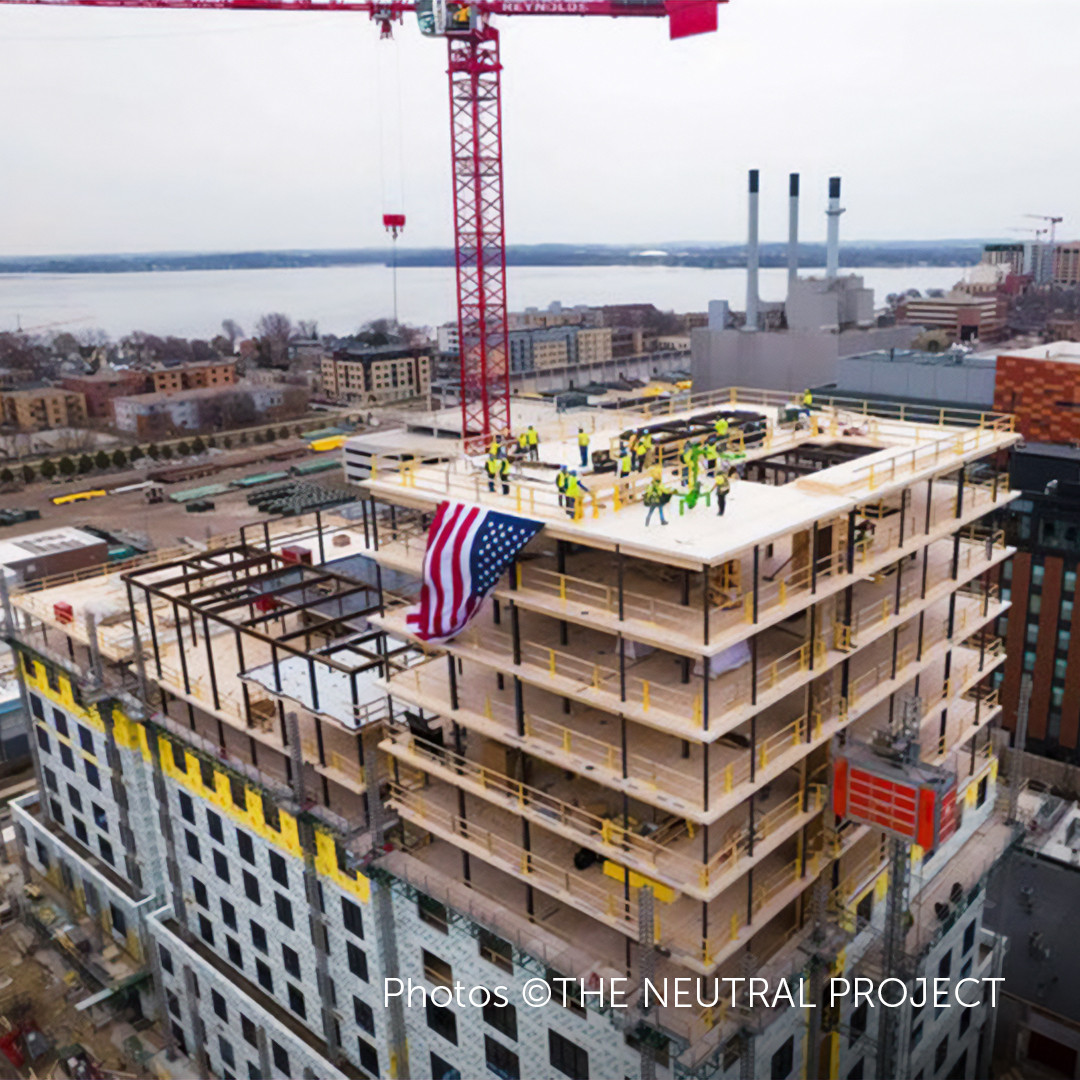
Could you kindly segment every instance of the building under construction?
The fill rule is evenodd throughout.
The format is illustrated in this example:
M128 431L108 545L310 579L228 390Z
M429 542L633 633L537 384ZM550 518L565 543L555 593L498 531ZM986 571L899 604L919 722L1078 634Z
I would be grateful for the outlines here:
M1001 470L1015 437L1008 416L953 412L913 423L898 406L817 401L801 410L769 392L725 390L636 409L584 411L538 422L539 460L516 462L498 485L452 440L405 432L382 453L346 445L350 475L365 477L348 510L274 521L193 549L11 590L4 612L34 723L39 792L14 804L23 863L55 901L108 935L128 962L102 989L132 992L168 1033L175 1076L732 1078L984 1075L992 1034L989 1008L900 1008L879 1031L880 1009L828 1002L829 978L991 977L1000 969L1001 941L981 924L986 876L1014 835L996 810L997 764L990 739L1004 648L991 629L1001 612L1000 569L1011 553L991 516L1013 496ZM438 646L416 637L406 615L420 592L430 522L445 501L542 522L462 631ZM725 515L682 483L680 453L724 420L733 480ZM646 473L607 472L625 438L651 433L650 465L674 488L666 525L646 524ZM800 983L809 1007L750 1007L743 993L708 1004L715 977ZM570 513L552 481L559 465L577 464L582 440L589 465ZM506 989L507 1004L446 1000L456 986ZM688 1001L645 999L644 984L697 987ZM537 979L553 989L550 1003L530 1008ZM621 978L622 1008L597 992ZM417 989L384 999L384 979ZM919 827L901 804L910 788Z

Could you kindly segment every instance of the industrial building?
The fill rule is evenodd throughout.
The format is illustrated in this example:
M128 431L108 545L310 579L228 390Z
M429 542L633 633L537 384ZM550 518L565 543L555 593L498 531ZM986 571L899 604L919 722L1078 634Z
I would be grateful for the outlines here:
M902 974L996 974L1003 947L981 923L987 873L1014 835L994 811L998 771L989 729L1000 708L990 679L1005 659L992 625L1005 609L998 582L1011 550L987 519L1015 494L986 465L1016 440L1007 417L973 414L957 426L901 420L891 408L818 409L797 423L778 394L727 391L645 409L578 413L596 467L580 514L568 518L549 480L553 466L577 459L577 439L541 429L541 461L516 470L509 495L487 492L476 461L449 447L436 463L375 455L349 514L278 520L131 568L7 591L4 616L33 724L39 792L13 804L23 867L91 942L83 965L107 992L163 1024L170 1052L154 1064L162 1075L294 1077L724 1077L982 1075L992 1016L986 1006L901 1012L885 1058L873 1009L803 1009L645 1002L644 979L785 976L820 1001L828 977L882 976L883 930L901 934ZM543 527L503 573L469 627L441 646L416 639L404 615L419 586L429 517L446 498L483 510L525 515ZM903 715L917 724L918 775L935 776L959 809L926 847L901 847L908 919L886 921L889 847L881 833L827 800L833 770ZM670 507L671 524L646 526L642 475L621 484L599 464L627 430L652 430L670 478L679 448L727 414L745 467L720 526L708 505ZM509 1006L462 1004L430 995L454 984L508 987ZM627 1009L612 1008L588 993L607 977L626 979ZM383 978L410 980L426 997L382 999ZM520 997L529 979L554 988L554 1001L529 1009Z
M758 289L759 240L758 235L759 173L752 169L749 181L746 312L741 326L734 325L724 302L711 304L708 325L691 329L693 387L701 393L729 385L754 386L801 393L805 388L835 381L839 358L877 350L907 349L919 331L913 326L876 326L872 290L866 289L861 275L839 275L840 178L831 178L829 186L827 264L824 278L799 277L799 175L790 174L789 188L788 289L784 304L762 303Z

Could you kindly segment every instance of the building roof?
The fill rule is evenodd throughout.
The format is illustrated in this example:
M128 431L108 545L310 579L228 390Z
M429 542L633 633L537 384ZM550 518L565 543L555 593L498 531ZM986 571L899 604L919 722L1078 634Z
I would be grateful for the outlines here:
M422 358L428 357L435 346L431 345L414 346L394 345L371 347L354 344L343 344L334 350L332 356L334 360L367 363L384 360Z
M884 363L906 363L933 366L954 366L992 368L996 365L996 356L951 351L931 352L913 349L882 349L840 358L842 362L862 360Z
M817 440L848 445L854 451L847 460L780 485L740 479L731 490L732 509L719 529L713 514L679 514L675 504L667 528L649 527L645 521L647 509L640 500L617 507L609 489L614 484L600 474L586 473L583 486L594 489L586 516L572 522L556 504L551 473L523 468L511 476L532 516L545 518L549 535L574 542L583 541L649 559L661 558L681 567L714 566L754 547L864 504L872 493L875 500L921 478L955 469L962 459L974 461L1018 440L1005 424L980 430L892 419L869 422L859 406L837 409L835 436L780 426L779 419L790 402L782 395L739 388L737 409L723 398L724 411L745 417L769 418L775 429L773 440L747 449L749 458L769 457ZM548 422L540 418L541 453L546 464L581 468L577 434L579 425L589 434L590 450L609 449L631 428L655 430L661 437L669 428L716 415L718 406L694 406L674 398L660 404L653 398L639 413L629 409L556 413L547 402ZM402 501L403 492L411 505L427 511L450 497L500 505L502 496L488 498L481 482L482 452L450 458L452 466L419 464L411 469L408 489L390 464L364 483L377 497ZM505 495L507 509L514 509L516 495ZM521 421L512 421L511 431L521 432Z
M955 289L939 297L915 297L907 298L904 302L907 307L922 305L940 306L975 305L997 304L997 297L993 295L981 295L969 293Z
M4 391L4 396L12 398L37 398L49 395L69 396L78 393L60 386L45 385L29 386L17 389Z
M1017 445L1013 450L1013 455L1054 458L1059 460L1080 461L1080 447L1066 444L1048 443L1029 443L1025 442Z
M217 386L171 391L156 391L142 394L121 396L115 399L115 403L132 402L136 404L149 406L167 401L180 402L212 398L221 395L270 389L265 386L254 387L244 382Z
M987 923L996 931L1010 937L1010 947L1005 956L1003 972L1006 993L1073 1020L1080 1020L1080 999L1075 993L1074 974L1080 964L1080 939L1071 920L1061 915L1073 909L1080 880L1075 867L1020 852L1011 852L992 882L986 913Z
M110 383L120 380L141 380L146 376L143 371L126 368L115 369L111 368L105 368L93 373L65 375L66 380L78 382L91 382Z
M21 563L29 559L44 557L63 551L68 551L91 546L97 546L107 543L102 538L79 528L66 526L36 533L0 540L0 567L5 568L4 573L10 576L11 572L5 569L9 566Z
M1080 342L1068 341L1058 341L1028 348L1011 350L1000 355L1024 359L1071 363L1080 363Z
M235 365L236 360L233 356L214 360L190 361L180 361L172 363L158 362L150 365L143 370L150 373L166 371L175 371L179 372L202 368L215 367L226 365Z

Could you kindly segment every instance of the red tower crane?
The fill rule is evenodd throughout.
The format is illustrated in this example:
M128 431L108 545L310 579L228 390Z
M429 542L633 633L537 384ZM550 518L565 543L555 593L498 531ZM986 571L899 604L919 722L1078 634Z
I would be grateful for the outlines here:
M407 13L416 14L422 34L446 38L448 47L453 198L461 376L462 437L473 446L485 445L491 432L510 427L509 356L507 332L505 234L503 192L500 37L490 18L498 15L644 17L668 17L671 39L717 30L719 4L728 0L433 0L109 0L0 0L8 4L123 8L200 9L295 11L346 11L368 13L386 38Z

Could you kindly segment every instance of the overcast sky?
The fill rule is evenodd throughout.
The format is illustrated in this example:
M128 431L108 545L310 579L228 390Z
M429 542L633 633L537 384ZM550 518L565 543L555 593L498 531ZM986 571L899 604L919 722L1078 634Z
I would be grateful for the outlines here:
M843 237L912 239L1009 235L1009 228L1035 224L1024 213L1062 214L1059 236L1080 235L1080 93L1075 52L1080 36L1078 0L733 0L720 8L720 33L672 43L660 19L502 18L506 209L509 242L635 242L739 240L745 235L745 172L762 169L762 237L784 238L788 171L802 172L804 238L823 238L826 179L835 172L844 178ZM381 215L403 187L408 246L448 245L452 240L445 46L420 35L412 18L386 43L360 14L110 10L0 6L0 254L366 246L384 243Z

